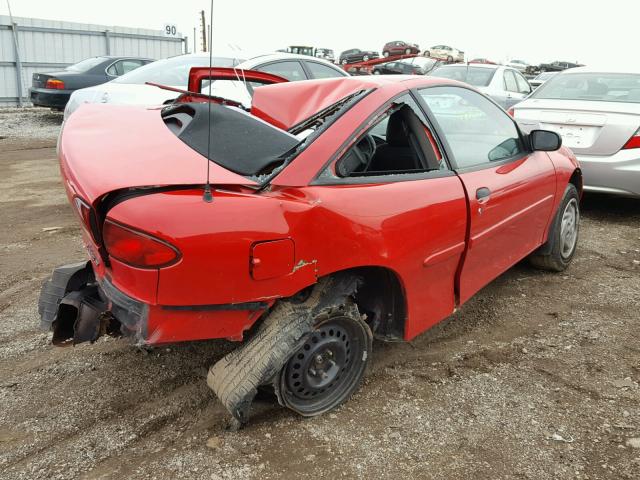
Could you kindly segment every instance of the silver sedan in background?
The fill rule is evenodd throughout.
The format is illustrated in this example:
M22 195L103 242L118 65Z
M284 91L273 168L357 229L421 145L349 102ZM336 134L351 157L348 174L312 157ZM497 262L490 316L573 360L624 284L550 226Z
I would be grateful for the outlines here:
M581 67L561 72L543 84L527 99L513 108L513 115L525 131L539 128L556 131L562 136L564 145L573 150L581 165L585 190L635 197L640 197L640 71L634 72L596 70L588 67Z
M429 75L461 81L469 84L491 98L505 109L509 108L521 101L531 93L532 89L525 77L518 71L509 67L497 65L473 64L442 65L432 71Z

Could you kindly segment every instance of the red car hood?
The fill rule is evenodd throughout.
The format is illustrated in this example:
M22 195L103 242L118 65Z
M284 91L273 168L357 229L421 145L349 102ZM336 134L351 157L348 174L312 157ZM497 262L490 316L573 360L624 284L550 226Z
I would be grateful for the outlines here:
M206 179L207 159L183 142L166 127L161 117L159 108L147 108L111 105L88 104L82 106L65 122L59 144L60 163L63 176L73 190L86 200L93 204L96 199L109 192L123 188L136 187L204 184ZM257 185L253 181L227 170L213 162L209 162L211 183L222 185Z

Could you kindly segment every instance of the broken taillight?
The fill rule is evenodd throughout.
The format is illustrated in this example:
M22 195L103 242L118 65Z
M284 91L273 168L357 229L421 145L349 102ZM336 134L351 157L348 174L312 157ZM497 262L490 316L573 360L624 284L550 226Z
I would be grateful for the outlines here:
M45 88L50 89L54 89L63 90L65 89L65 85L63 81L58 79L53 78L46 80Z
M98 243L97 238L95 226L95 222L91 206L77 195L73 200L74 207L87 231L88 231L95 242Z
M157 268L169 266L179 260L181 255L178 249L170 244L147 233L141 232L108 219L104 223L102 235L105 248L110 256L128 265L139 268Z
M640 148L640 127L634 134L627 142L622 148L623 149L629 149Z

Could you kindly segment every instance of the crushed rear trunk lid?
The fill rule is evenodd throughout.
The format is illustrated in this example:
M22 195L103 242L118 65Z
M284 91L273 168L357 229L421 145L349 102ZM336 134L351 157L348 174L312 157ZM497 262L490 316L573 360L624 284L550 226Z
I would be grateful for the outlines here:
M71 187L75 192L91 203L105 194L116 190L134 187L194 185L202 185L206 182L207 159L202 155L179 139L164 122L159 108L148 108L114 105L88 104L81 107L65 122L59 144L59 153L61 168ZM254 181L235 173L212 161L210 165L210 182L220 185L257 185Z

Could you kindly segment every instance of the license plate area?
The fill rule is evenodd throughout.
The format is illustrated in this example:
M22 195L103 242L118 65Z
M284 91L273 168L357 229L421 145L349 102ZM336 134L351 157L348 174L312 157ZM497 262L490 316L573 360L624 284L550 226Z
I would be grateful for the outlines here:
M553 131L559 134L562 138L564 145L570 148L584 149L592 146L596 138L597 133L601 127L584 125L571 125L547 123L541 123L540 128Z

